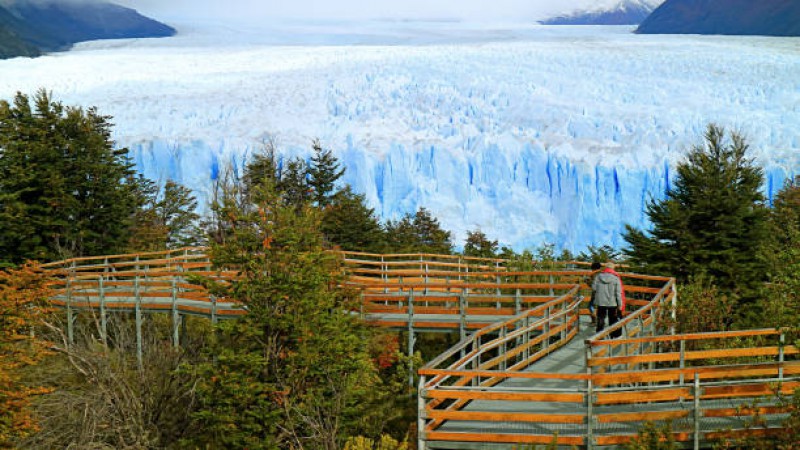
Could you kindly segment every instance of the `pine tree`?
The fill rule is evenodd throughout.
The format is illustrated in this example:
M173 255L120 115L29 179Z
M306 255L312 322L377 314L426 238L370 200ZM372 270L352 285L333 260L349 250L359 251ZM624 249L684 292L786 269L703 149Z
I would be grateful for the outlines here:
M499 245L497 240L491 241L480 229L473 231L469 231L468 230L464 248L464 255L468 256L488 258L494 258L497 256L498 246Z
M169 179L164 185L162 199L155 205L158 213L158 224L166 228L166 248L178 248L186 246L197 245L198 239L196 225L199 215L195 212L197 207L197 200L190 189Z
M299 205L286 201L269 178L250 188L249 207L242 208L241 190L234 184L224 188L212 208L225 225L225 240L212 245L211 255L216 265L239 270L240 278L229 285L220 287L218 293L237 299L246 305L249 314L239 320L223 323L218 330L218 346L213 349L214 360L195 367L203 378L197 389L201 404L196 417L200 430L191 445L214 448L341 448L347 435L356 433L364 418L371 414L368 399L378 392L376 370L368 355L369 331L350 311L356 308L355 298L340 289L341 263L335 254L325 251L320 229L320 212L307 203Z
M389 222L386 226L389 245L395 252L416 252L446 254L452 253L451 233L443 229L436 218L432 216L426 208L421 208L413 215L409 213L398 222Z
M769 216L768 225L769 233L761 252L762 258L766 263L769 283L765 285L751 316L751 325L757 327L779 327L800 326L800 176L792 182L788 183L776 196Z
M333 245L337 246L343 250L375 252L382 251L385 245L385 239L383 230L372 208L367 207L364 195L353 193L349 185L335 193L327 206L323 210L321 229L327 240Z
M64 106L52 100L47 92L41 90L35 96L32 103L28 96L18 93L11 104L0 100L0 225L4 231L0 240L0 251L5 259L18 262L27 259L51 260L65 257L114 253L125 249L138 203L133 167L127 156L127 150L112 147L110 117L100 115L95 108L84 109Z
M288 205L293 205L299 209L303 207L307 201L311 199L311 188L308 183L308 167L305 161L299 158L291 158L280 171L276 186L277 190L281 193L282 200Z
M677 166L677 178L663 200L649 202L645 210L652 225L651 231L642 231L629 226L624 237L630 247L624 251L633 263L644 265L650 272L676 275L682 282L703 273L711 276L720 288L750 298L764 278L764 267L757 257L757 252L765 236L766 210L760 188L763 182L763 172L747 156L748 146L741 135L734 133L726 141L724 129L710 124L705 137L705 146L696 146L688 153L686 161Z
M342 177L345 171L330 150L323 150L320 141L316 139L313 143L314 156L311 159L311 163L308 172L308 183L313 192L313 199L318 207L323 208L329 205L333 200L336 181Z

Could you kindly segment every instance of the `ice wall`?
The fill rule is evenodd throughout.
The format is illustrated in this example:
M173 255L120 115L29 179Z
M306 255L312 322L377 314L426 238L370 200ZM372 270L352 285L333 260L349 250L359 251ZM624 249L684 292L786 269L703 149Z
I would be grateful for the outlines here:
M467 232L479 228L505 245L510 245L519 250L549 243L574 251L584 250L587 245L611 245L619 249L625 244L621 236L626 223L641 229L649 226L644 210L648 201L663 198L674 171L667 160L656 166L642 168L573 162L569 158L554 156L541 146L526 145L509 149L491 146L465 153L435 146L420 150L410 149L398 143L391 146L382 158L375 158L373 153L357 146L349 139L347 146L334 152L348 170L342 180L364 194L378 215L385 219L397 219L423 205L434 213L446 228L454 232L458 246L462 245ZM253 148L240 152L202 142L166 145L159 141L131 146L137 166L146 176L155 179L176 179L192 187L205 199L212 180L228 169L241 170ZM770 198L798 171L771 164L765 170L764 192ZM295 155L306 156L300 148Z

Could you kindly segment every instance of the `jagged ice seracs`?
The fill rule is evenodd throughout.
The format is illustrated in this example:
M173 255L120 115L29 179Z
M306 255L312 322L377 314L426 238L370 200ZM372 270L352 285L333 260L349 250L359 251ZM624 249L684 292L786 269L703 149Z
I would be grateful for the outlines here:
M745 37L655 36L633 35L631 27L559 27L428 22L377 21L365 22L268 24L250 27L221 24L176 24L180 34L172 38L92 42L41 58L0 61L0 97L10 99L16 91L31 93L42 86L66 104L98 107L101 113L113 116L115 141L131 149L136 166L145 176L162 181L172 178L194 189L201 198L207 198L213 180L226 169L239 170L267 140L275 141L281 157L311 157L311 141L317 137L348 169L342 181L363 194L382 219L396 219L425 206L462 245L467 231L480 229L490 237L519 250L549 243L578 252L588 245L622 246L624 224L648 228L644 207L649 200L662 198L674 177L674 167L692 145L700 144L709 121L747 135L756 162L765 168L765 194L770 197L800 171L800 48L796 39Z

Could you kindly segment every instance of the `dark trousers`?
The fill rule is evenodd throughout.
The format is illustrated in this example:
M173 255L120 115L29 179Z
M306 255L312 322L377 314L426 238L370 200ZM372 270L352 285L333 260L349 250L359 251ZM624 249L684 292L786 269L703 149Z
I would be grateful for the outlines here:
M614 325L618 320L618 307L597 306L597 318L596 331L599 332L604 329L606 316L608 317L608 322L609 327Z

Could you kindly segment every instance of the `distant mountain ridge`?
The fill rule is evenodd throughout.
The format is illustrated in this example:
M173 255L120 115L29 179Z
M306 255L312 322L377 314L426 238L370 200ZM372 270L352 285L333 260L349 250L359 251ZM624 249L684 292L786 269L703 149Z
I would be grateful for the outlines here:
M615 4L608 6L586 10L577 11L551 18L540 22L546 25L638 25L650 15L663 0L621 0Z
M795 36L800 36L800 0L668 0L658 8L637 28L637 33L648 34L693 34L738 35Z
M90 1L68 2L53 0L23 0L9 1L0 1L0 59L18 56L37 56L43 52L65 50L78 42L101 39L163 37L174 35L175 31L172 27L141 15L135 10L103 1Z

